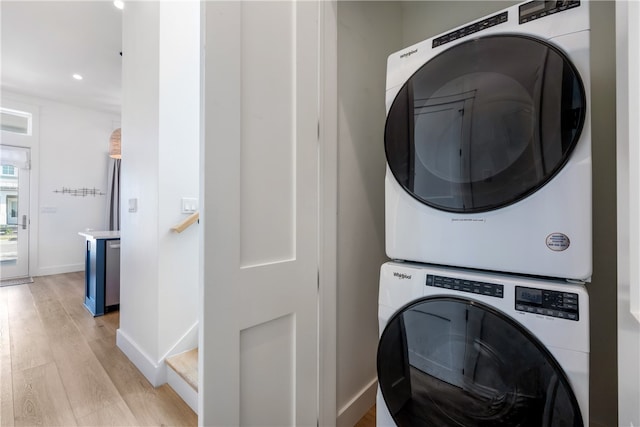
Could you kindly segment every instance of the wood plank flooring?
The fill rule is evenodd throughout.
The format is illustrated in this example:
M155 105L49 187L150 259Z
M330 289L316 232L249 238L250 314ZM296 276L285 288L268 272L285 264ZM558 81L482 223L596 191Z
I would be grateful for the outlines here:
M197 426L197 416L168 385L154 388L116 346L115 337L119 322L119 312L114 312L94 319L83 307L84 289L84 274L80 272L34 278L34 283L0 288L0 426L165 426Z
M376 427L376 406L374 405L356 424L354 427Z

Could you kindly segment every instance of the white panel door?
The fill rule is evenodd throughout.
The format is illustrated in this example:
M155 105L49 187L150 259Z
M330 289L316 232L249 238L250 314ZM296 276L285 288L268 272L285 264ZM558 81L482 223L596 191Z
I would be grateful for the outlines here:
M201 188L203 237L202 244L203 287L200 352L199 421L201 425L316 426L318 414L318 119L319 94L318 73L319 32L318 28L319 2L303 1L213 2L205 2L204 134L201 154L203 177Z

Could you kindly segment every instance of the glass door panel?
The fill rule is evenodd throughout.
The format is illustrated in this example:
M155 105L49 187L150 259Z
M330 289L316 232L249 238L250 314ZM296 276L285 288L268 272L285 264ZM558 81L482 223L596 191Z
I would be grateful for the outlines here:
M9 146L1 146L0 167L0 279L5 279L29 276L29 271L29 171L28 167L29 149Z

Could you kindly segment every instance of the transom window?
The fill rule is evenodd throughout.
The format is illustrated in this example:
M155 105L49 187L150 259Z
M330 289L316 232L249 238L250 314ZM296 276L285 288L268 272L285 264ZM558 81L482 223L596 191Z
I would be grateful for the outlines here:
M25 135L32 135L32 115L31 113L15 110L4 108L0 108L0 130Z

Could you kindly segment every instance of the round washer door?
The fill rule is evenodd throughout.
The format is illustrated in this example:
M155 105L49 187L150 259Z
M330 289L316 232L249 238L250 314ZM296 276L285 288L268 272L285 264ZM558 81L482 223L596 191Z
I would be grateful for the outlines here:
M441 210L462 213L474 213L494 210L519 201L542 187L565 165L578 141L585 118L587 102L582 81L577 70L563 52L543 40L521 35L494 35L474 39L454 46L433 58L414 73L399 91L388 112L385 133L385 148L388 165L398 183L420 202Z
M377 357L379 386L392 418L398 426L469 427L561 427L583 427L583 422L579 406L563 371L554 358L539 341L515 321L485 304L455 297L429 297L414 302L398 312L391 318L381 336Z

